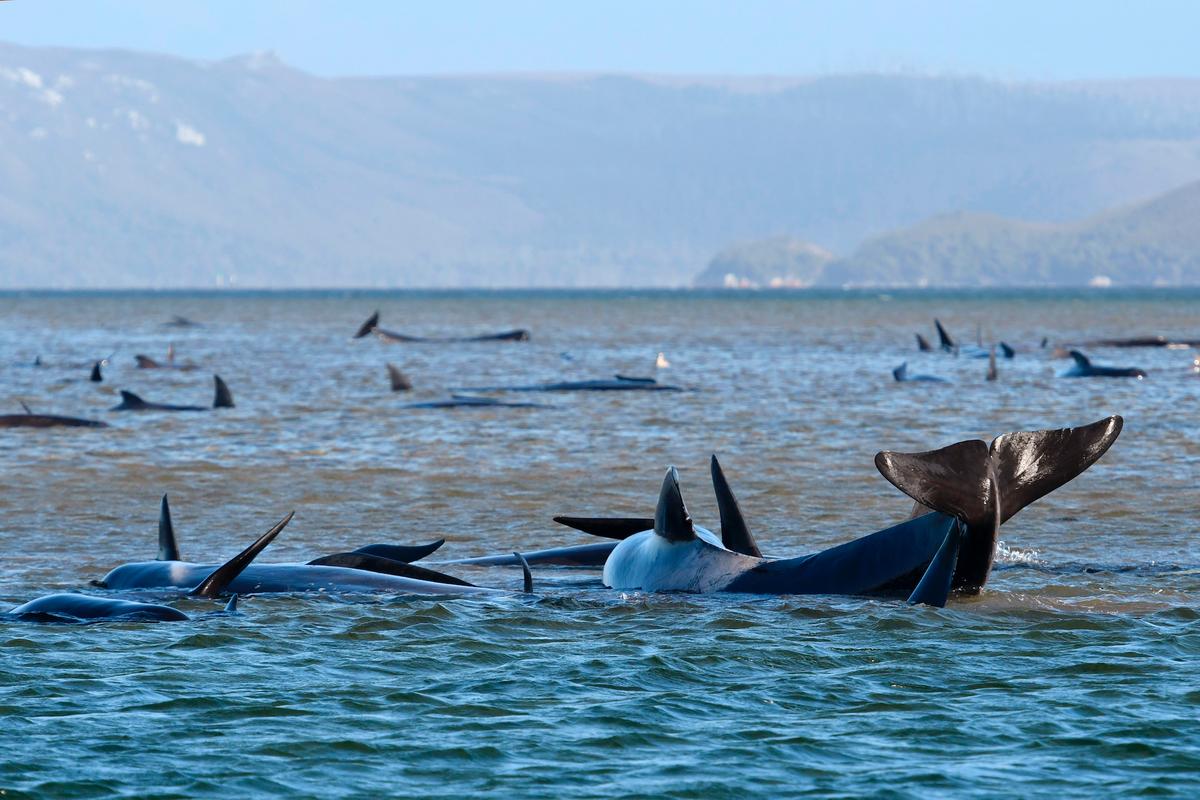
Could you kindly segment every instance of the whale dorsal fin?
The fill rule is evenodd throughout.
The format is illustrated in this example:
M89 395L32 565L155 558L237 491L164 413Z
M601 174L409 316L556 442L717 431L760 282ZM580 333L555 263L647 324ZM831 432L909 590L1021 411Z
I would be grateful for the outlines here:
M1070 356L1080 368L1081 367L1086 368L1092 366L1089 358L1078 350L1072 350L1068 352Z
M1001 522L1006 521L1026 506L1078 476L1102 456L1119 436L1123 426L1123 418L1117 414L1085 426L1061 429L1008 433L997 438L991 443L990 452L1001 494Z
M33 415L33 413L28 405L22 400L18 402L27 415Z
M171 518L167 494L164 494L161 501L158 528L158 551L157 560L164 561L177 561L181 560L176 538Z
M386 366L389 377L391 389L394 392L411 390L413 386L409 378L398 368L389 362Z
M915 334L919 351L928 352L932 350L932 348L927 339L920 333Z
M443 538L427 544L413 546L378 544L361 547L353 551L355 553L375 556L405 563L411 563L423 559L437 550L446 542Z
M935 325L939 335L940 345L943 350L951 351L955 350L957 346L955 342L938 319L935 319Z
M226 384L219 375L214 375L215 392L213 408L232 408L235 406L231 392Z
M902 382L907 378L907 363L906 361L892 371L895 381Z
M363 338L373 331L377 327L380 317L380 313L377 309L360 327L352 338Z
M1004 358L1011 359L1015 357L1016 352L1014 348L1002 341L999 342L999 347Z
M137 409L147 407L147 403L136 394L125 390L121 390L120 394L122 401L119 407L126 409Z
M654 519L654 532L659 536L672 542L685 542L695 539L695 531L692 519L684 503L678 481L678 472L674 466L668 468L661 488Z
M160 366L157 361L144 355L139 354L134 356L137 367L142 368L156 368Z
M103 382L103 377L101 371L101 367L102 361L96 361L92 367L89 379L92 382Z
M761 558L762 554L757 545L742 514L738 503L725 477L716 455L712 454L710 468L720 516L721 534L723 544L729 550L750 556Z
M637 533L654 529L654 518L596 518L584 517L556 516L552 519L558 523L595 536L612 539L622 540Z
M282 520L261 536L253 543L233 558L219 567L190 592L191 596L214 598L220 595L254 559L286 526L294 516L294 511L286 515Z

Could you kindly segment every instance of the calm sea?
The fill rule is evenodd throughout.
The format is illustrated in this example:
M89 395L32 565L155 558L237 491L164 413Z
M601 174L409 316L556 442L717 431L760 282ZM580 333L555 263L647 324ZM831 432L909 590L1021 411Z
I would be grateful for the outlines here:
M587 538L550 522L555 513L650 515L665 467L677 465L693 517L717 527L706 459L717 452L764 551L794 556L898 522L911 504L875 472L877 449L920 450L1016 430L1071 426L1122 413L1125 433L1093 469L1005 524L998 566L984 594L940 610L862 598L650 595L606 591L593 571L538 570L535 595L482 600L292 596L248 597L235 617L204 601L178 603L201 618L181 624L40 625L0 621L0 795L7 797L678 797L998 797L1195 796L1200 789L1200 491L1200 383L1190 350L1091 350L1095 362L1146 368L1146 380L1061 380L1066 365L1038 343L1160 333L1200 337L1200 292L712 293L688 292L0 294L0 406L105 419L109 430L0 430L0 601L14 605L49 591L81 589L120 562L154 558L158 498L169 492L184 558L211 562L229 557L292 508L298 514L263 559L290 562L377 542L416 543L444 537L446 558L586 542ZM402 403L447 396L449 387L654 373L658 351L671 363L657 375L694 392L545 395L553 409L404 410ZM985 383L986 361L915 352L915 331L932 338L935 315L964 341L1004 339L1019 352ZM425 336L530 328L530 343L392 344L349 336L378 307L384 327ZM215 414L111 414L120 388L159 402L208 404L215 371L231 386L238 407ZM163 357L170 343L195 372L135 370L134 354ZM477 584L519 588L517 571L456 569ZM948 384L893 383L890 370L907 359L911 371L946 376ZM417 387L407 397L388 392L385 362L402 367ZM86 381L91 361L113 354L101 385ZM176 313L204 323L188 330L161 326Z

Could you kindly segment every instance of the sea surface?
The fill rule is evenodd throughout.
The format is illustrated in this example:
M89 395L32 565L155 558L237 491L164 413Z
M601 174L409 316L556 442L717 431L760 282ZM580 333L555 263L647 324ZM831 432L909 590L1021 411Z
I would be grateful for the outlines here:
M419 292L0 294L0 407L105 419L110 429L0 429L0 602L5 609L47 592L82 589L120 563L154 558L159 497L169 492L184 559L224 561L293 508L297 516L261 559L292 562L373 543L448 542L429 560L582 543L589 537L552 523L554 514L650 516L665 468L676 464L693 518L718 527L707 461L716 452L764 551L797 556L902 521L912 504L874 470L877 450L917 451L1012 431L1077 425L1121 413L1126 428L1109 453L1086 473L1005 523L996 568L983 594L936 609L867 598L653 595L604 589L595 571L541 568L527 597L516 569L453 568L455 575L514 593L483 599L311 595L243 597L239 615L222 615L220 602L179 600L191 623L59 625L0 620L0 797L436 797L543 798L1010 797L1185 796L1200 794L1200 379L1192 350L1089 348L1096 363L1144 367L1145 380L1060 379L1069 363L1041 345L1150 333L1200 338L1200 292L1094 290L1069 292ZM410 410L403 403L447 397L452 387L606 377L614 373L655 376L691 392L524 395L554 408ZM989 384L984 360L916 351L914 332L935 341L934 316L967 344L1005 340L1019 351ZM377 308L385 328L431 337L530 328L529 343L395 344L350 335ZM109 412L123 388L160 403L211 404L213 372L230 384L237 408L186 414ZM134 354L163 358L169 344L198 371L136 370ZM950 383L894 383L890 371L902 362ZM412 393L389 392L387 361L412 377ZM91 362L113 354L101 384L87 382ZM203 323L185 330L162 326L175 313Z

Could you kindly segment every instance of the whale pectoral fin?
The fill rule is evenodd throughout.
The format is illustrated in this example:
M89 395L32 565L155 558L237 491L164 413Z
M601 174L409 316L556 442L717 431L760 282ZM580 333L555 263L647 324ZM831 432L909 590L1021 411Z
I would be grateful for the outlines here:
M190 592L190 596L213 598L219 596L225 589L286 526L294 516L294 511L286 515L282 520L261 536L253 543L233 558L219 567Z
M710 458L710 469L719 510L722 542L728 550L761 559L762 554L747 524L715 454Z
M215 392L213 408L234 408L234 403L231 392L226 384L219 375L214 375Z
M519 561L523 571L523 592L530 595L533 591L533 582L531 570L528 562L522 554L518 552L512 553Z
M157 560L164 561L181 561L170 513L167 494L164 494L161 501L158 525L158 551Z
M622 540L637 533L654 529L654 518L607 518L556 516L552 519L558 523L595 536L613 539Z
M952 520L945 538L919 582L908 598L908 604L923 604L939 607L944 607L949 596L957 564L960 547L964 533L962 523L957 520Z
M884 451L877 454L875 460L876 467L886 479L917 502L931 509L959 518L970 524L984 524L995 515L998 500L991 468L988 446L979 439L954 444L938 450L909 454Z
M223 611L226 614L234 614L238 613L238 600L239 596L236 594L232 594Z
M308 565L334 566L416 579L436 583L471 587L474 585L453 576L383 557L358 552L333 554L309 561Z
M362 324L352 338L356 339L365 337L377 327L380 317L380 312L377 310Z
M1026 506L1070 481L1087 469L1101 457L1117 439L1123 427L1123 418L1117 414L1088 425L1074 428L1009 433L995 439L989 448L1001 497L1001 522L1006 521Z
M671 542L684 542L693 540L696 536L693 522L683 500L678 481L678 472L674 466L668 468L661 487L654 520L654 532L659 536Z
M357 554L371 555L404 563L411 563L422 559L430 555L444 545L446 539L439 539L428 544L411 546L379 544L368 545L352 551Z

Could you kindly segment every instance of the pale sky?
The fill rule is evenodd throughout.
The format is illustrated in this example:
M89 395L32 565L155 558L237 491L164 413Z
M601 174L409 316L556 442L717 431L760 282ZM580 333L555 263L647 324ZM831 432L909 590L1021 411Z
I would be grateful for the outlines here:
M423 3L401 0L10 0L0 3L0 40L19 44L125 48L213 60L259 50L274 50L288 64L319 75L423 74L540 71L603 71L673 73L807 75L840 72L973 73L1003 79L1052 79L1163 76L1200 77L1200 0L946 0L790 2L783 0L608 0L599 3L580 0L441 0Z

